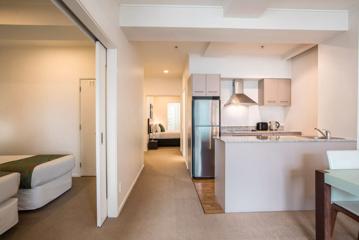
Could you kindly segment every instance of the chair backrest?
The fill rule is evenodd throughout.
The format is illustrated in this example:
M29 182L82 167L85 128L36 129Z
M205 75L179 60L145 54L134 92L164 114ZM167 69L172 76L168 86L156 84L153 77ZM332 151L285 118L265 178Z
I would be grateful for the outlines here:
M327 151L327 155L329 163L329 168L332 169L359 169L359 151L357 150L346 150L344 151Z

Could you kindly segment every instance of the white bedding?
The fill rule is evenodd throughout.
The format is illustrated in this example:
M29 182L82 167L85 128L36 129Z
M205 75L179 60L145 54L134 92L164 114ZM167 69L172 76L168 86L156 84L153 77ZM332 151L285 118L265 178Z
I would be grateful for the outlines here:
M31 189L20 189L18 193L18 204L19 210L32 210L37 209L47 204L53 200L60 196L72 187L72 175L71 171L64 175L57 178L42 185L35 187Z
M158 132L154 133L151 133L150 137L152 138L150 139L179 139L180 137L180 132Z
M18 223L18 202L16 198L11 198L6 201L0 204L0 235L2 234Z
M0 204L9 199L17 194L19 186L20 180L20 174L18 173L10 173L10 174L0 177Z
M32 176L31 187L33 188L41 185L51 181L69 172L73 169L75 165L75 161L73 155L66 155L66 156L41 164L35 167ZM0 155L0 164L21 159L33 156L34 155Z

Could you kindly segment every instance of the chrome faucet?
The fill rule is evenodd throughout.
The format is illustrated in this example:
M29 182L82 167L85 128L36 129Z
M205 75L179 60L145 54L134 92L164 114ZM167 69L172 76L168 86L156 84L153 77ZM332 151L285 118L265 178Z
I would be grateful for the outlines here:
M331 132L329 130L323 129L321 130L317 128L314 129L319 132L322 136L323 137L319 137L325 139L330 139L331 137Z

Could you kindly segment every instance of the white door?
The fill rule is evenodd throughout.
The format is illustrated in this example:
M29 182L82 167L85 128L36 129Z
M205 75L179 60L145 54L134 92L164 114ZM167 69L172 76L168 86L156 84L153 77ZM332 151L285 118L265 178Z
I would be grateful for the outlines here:
M80 164L82 176L96 176L96 91L96 83L95 79L81 79L80 82L80 148L81 164Z
M107 139L106 132L106 49L100 42L96 42L96 173L97 203L97 225L99 228L103 224L107 217L107 172L106 139Z

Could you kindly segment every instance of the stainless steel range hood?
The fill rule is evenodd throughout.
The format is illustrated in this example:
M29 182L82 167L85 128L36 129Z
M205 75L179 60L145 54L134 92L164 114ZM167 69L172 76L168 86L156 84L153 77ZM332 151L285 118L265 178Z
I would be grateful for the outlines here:
M256 105L257 103L249 97L243 93L243 80L234 80L233 83L233 94L226 103L225 106L232 105L245 105L247 106L252 105Z

